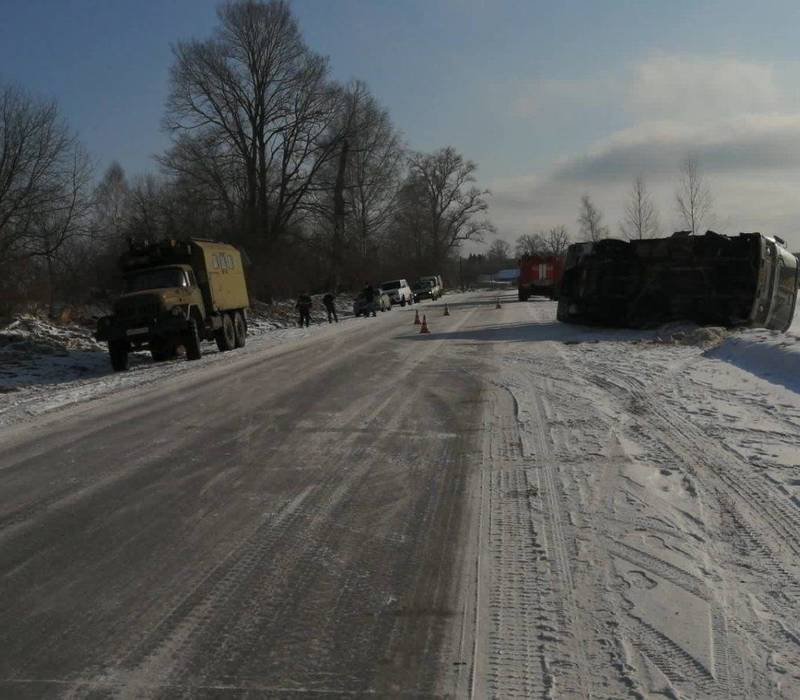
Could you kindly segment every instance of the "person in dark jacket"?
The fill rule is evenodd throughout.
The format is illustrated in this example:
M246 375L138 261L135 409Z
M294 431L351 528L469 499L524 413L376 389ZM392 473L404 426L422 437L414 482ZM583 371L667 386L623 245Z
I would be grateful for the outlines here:
M328 322L331 323L335 320L336 323L338 323L338 318L335 306L335 295L331 292L329 292L324 295L322 302L327 312Z
M296 307L299 313L299 327L304 326L309 327L310 321L310 313L312 305L312 300L310 294L304 293L299 296L297 300Z
M365 287L363 292L365 300L367 304L367 308L371 311L373 317L377 316L376 315L375 304L376 294L375 290L372 285L368 283Z

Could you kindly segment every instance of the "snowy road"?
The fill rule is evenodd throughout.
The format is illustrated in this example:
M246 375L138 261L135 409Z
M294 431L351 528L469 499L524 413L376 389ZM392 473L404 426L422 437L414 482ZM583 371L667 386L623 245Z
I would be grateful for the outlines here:
M557 324L551 302L494 304L494 296L451 296L452 317L427 304L433 334L417 335L408 309L326 328L279 345L264 344L158 376L158 381L121 383L93 399L0 430L0 696L144 697L318 694L483 697L797 697L800 692L800 401L790 372L773 376L752 358L779 341L793 351L799 329L780 339L745 333L749 362L737 364L736 346L712 348L654 342L654 334L590 330Z

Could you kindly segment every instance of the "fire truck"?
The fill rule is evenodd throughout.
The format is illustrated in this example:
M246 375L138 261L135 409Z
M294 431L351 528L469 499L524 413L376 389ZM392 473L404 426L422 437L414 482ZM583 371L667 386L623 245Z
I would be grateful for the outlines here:
M564 258L559 256L525 255L519 261L518 295L520 301L525 301L532 296L546 296L552 299L557 299L559 286L564 266Z

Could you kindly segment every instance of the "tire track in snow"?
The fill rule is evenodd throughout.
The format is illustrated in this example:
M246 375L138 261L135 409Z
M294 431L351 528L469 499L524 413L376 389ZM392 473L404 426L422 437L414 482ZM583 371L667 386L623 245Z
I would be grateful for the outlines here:
M761 601L777 614L793 616L800 601L800 578L785 567L781 543L791 550L793 555L799 551L800 519L784 502L787 496L770 487L736 454L707 436L671 404L654 395L643 380L616 366L613 371L598 372L589 378L620 398L646 410L634 417L634 431L640 441L653 444L656 452L671 454L678 459L686 473L691 474L703 488L704 493L715 497L723 517L727 517L733 525L727 530L731 541L745 541L748 552L758 552L758 566L764 573L768 588L770 578L774 585L779 582L780 593ZM723 599L712 598L712 630L714 673L722 691L733 697L741 689L744 678L741 655L727 633L730 616ZM761 637L757 629L749 637ZM670 381L661 376L660 381Z

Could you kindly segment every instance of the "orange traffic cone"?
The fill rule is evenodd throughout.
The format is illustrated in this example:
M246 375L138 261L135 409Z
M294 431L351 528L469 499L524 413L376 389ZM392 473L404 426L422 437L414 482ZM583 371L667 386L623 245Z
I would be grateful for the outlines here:
M498 295L495 308L498 309L500 309L501 308L500 299Z
M420 325L421 323L419 315L418 310L415 310L415 314L414 325Z
M444 316L450 316L450 315L447 302L446 304L445 302L444 309Z
M427 325L426 319L426 315L423 315L422 323L421 325L420 334L426 334L430 333L430 332Z

